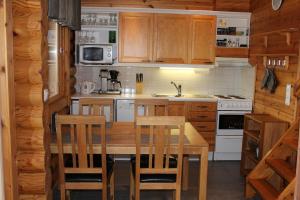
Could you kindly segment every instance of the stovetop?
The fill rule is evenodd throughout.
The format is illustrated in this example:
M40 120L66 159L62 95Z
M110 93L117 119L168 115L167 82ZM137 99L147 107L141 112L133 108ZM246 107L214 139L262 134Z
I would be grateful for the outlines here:
M227 96L221 95L213 95L220 99L242 99L240 100L245 99L247 98L245 98L240 96L234 95L225 95Z
M218 98L218 102L217 109L220 111L251 111L252 109L252 101L251 99L235 95L213 95Z

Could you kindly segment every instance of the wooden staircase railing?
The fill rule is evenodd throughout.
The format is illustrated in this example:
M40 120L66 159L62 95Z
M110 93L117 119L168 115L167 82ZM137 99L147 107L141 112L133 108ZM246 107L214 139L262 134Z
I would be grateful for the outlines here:
M297 153L298 146L299 130L299 119L297 119L291 126L283 135L279 140L274 146L264 157L246 178L246 186L245 195L247 199L254 197L257 193L263 200L291 200L294 198L294 194L296 181L296 166L291 162Z

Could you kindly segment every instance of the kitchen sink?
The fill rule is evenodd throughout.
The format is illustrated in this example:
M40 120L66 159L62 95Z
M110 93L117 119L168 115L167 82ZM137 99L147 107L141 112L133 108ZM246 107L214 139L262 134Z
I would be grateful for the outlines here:
M175 95L165 94L152 94L153 97L178 97L176 98L184 97L184 95L179 96Z
M163 97L176 98L180 98L184 97L187 98L213 98L212 96L208 95L201 94L185 95L178 96L173 94L152 94L153 97Z

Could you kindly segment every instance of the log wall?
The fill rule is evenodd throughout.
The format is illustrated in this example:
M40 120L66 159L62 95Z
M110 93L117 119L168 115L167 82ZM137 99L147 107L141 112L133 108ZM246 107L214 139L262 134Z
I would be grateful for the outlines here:
M5 199L9 200L18 198L17 175L17 167L15 162L16 152L16 140L15 115L15 102L14 98L15 94L14 75L13 50L12 46L13 42L12 25L13 27L12 14L12 6L11 1L7 0L1 0L0 3L0 71L0 114L1 132L0 136L2 141L2 146L1 144L3 155L3 168L4 180ZM4 194L1 194L0 198L4 195Z
M250 0L82 0L82 5L90 7L123 7L144 8L148 8L171 9L175 9L196 10L207 10L230 11L234 11L245 12L249 11L250 5Z
M18 185L19 199L51 199L51 194L50 189L51 175L49 165L49 140L45 138L50 135L44 119L46 109L43 100L43 90L47 81L47 45L47 14L46 1L34 0L12 0L13 20L13 45L14 61L15 85L16 89L15 102L16 136L17 148L16 160L18 171Z
M300 5L300 0L293 0L285 1L279 11L272 11L271 0L252 0L251 5L252 14L251 23L250 52L250 59L252 64L256 66L257 71L256 76L254 106L254 111L258 113L267 113L284 120L291 122L294 120L297 109L297 98L292 95L290 106L285 105L285 89L287 84L291 84L294 85L298 78L299 68L299 31L293 32L291 34L291 45L287 44L285 35L280 34L275 32L285 29L292 28L300 28L300 17L299 13ZM283 56L289 54L293 55L290 59L290 67L286 70L274 69L279 82L279 84L274 94L261 89L261 81L264 75L265 69L263 62L263 54L267 54L274 55L278 54ZM271 32L274 33L268 35L267 49L264 45L264 35Z

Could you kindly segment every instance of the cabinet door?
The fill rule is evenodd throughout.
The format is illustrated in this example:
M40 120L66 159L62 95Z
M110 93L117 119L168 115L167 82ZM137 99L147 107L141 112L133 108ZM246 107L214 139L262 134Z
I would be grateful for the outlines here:
M153 41L153 14L143 13L120 13L119 36L119 62L148 62L152 61Z
M189 16L185 15L167 14L155 14L154 29L154 62L171 63L187 63L188 43Z
M185 103L183 102L169 102L168 109L168 115L171 116L185 116Z
M189 48L189 63L194 64L199 64L214 63L215 58L216 36L216 18L213 16L192 16L191 22L190 25Z

